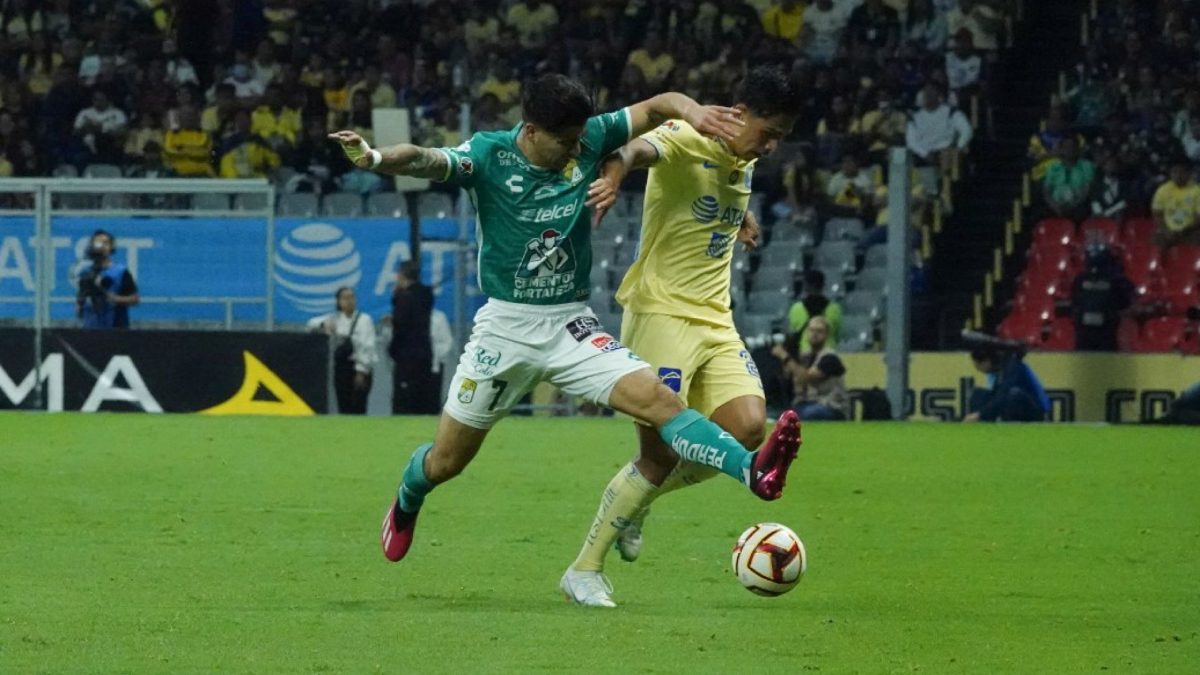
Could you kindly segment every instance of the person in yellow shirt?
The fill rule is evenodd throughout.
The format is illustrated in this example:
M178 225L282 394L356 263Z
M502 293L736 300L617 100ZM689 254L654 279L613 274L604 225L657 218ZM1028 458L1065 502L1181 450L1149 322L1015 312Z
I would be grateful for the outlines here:
M664 51L664 45L662 35L655 31L651 31L647 35L642 47L632 51L629 55L627 63L637 68L642 74L646 82L653 91L661 89L675 65L673 57Z
M738 135L728 143L701 135L684 121L671 120L624 146L604 164L603 177L615 191L629 171L649 166L639 254L615 296L624 308L621 341L657 369L659 377L690 406L708 417L746 447L757 447L763 441L766 412L764 394L757 368L735 327L731 310L731 264L733 247L737 241L753 249L759 233L758 223L748 208L754 163L775 150L792 127L799 109L797 90L782 67L757 66L746 75L734 97L743 124ZM717 473L708 467L681 460L661 486L633 484L627 477L629 466L623 467L605 490L602 507L608 517L593 524L572 570L602 572L607 551L615 543L623 559L633 561L640 552L642 523L652 500L667 492L703 481ZM637 426L641 450L662 442L651 427ZM611 523L628 523L620 529Z
M521 86L515 75L515 71L508 60L503 57L496 57L490 68L489 77L480 84L476 92L476 97L481 97L487 94L491 94L497 98L503 111L520 103Z
M1191 166L1186 157L1181 156L1172 160L1169 180L1161 185L1154 193L1151 209L1158 228L1156 235L1156 243L1165 248L1181 243L1200 243L1200 187L1194 180Z
M183 105L179 110L178 128L169 129L164 135L163 158L168 167L179 177L213 177L212 158L212 136L201 128L199 115L192 105Z
M283 92L278 84L269 84L265 92L263 102L252 114L250 132L260 137L277 152L286 152L295 146L302 127L300 115L300 111L288 108L283 105Z
M243 110L236 113L234 119L235 132L223 145L219 162L219 176L223 178L268 178L281 164L280 156L260 137L251 131L251 118L249 113Z
M803 28L804 4L797 0L783 0L774 3L761 14L761 20L764 31L769 35L792 43L796 42Z
M509 10L506 17L506 24L516 31L520 46L526 50L539 50L544 47L553 29L559 22L559 16L554 6L541 0L524 0L513 5Z
M370 102L372 108L396 108L396 92L389 84L382 79L382 73L378 65L369 64L364 69L363 80L351 87L350 92L351 102L357 91L362 90L368 94Z

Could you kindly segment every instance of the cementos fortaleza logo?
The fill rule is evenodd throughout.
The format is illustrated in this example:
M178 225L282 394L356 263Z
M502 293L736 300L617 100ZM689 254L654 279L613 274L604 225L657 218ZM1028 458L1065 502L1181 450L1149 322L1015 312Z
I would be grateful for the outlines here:
M333 311L335 307L335 294L338 288L345 286L355 287L362 277L361 258L352 239L336 226L323 223L311 223L297 227L284 237L276 250L274 277L280 294L291 302L300 311L316 314Z

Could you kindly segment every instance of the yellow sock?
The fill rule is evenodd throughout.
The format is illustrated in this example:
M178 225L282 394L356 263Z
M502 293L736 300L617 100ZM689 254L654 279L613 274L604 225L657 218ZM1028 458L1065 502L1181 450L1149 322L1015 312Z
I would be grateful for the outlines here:
M717 469L701 464L680 459L674 468L658 489L655 499L669 492L700 483L713 477L720 473Z
M638 470L633 463L629 463L618 472L606 487L597 513L589 533L579 554L572 566L576 571L603 571L604 559L619 533L638 512L651 501L657 490Z

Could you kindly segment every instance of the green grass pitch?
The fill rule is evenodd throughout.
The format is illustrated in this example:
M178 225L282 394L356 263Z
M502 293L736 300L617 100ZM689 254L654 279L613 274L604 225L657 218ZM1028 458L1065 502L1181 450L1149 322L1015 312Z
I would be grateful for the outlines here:
M380 520L411 449L434 431L433 419L268 419L179 416L5 414L0 416L0 655L1 673L537 673L541 672L634 673L1186 673L1200 665L1200 444L1195 431L1093 426L811 425L786 496L765 504L723 477L662 499L648 522L642 560L630 565L610 556L609 571L620 607L613 611L580 609L563 601L556 581L577 550L604 484L633 451L630 425L613 419L511 419L500 425L467 474L430 495L410 557L398 566L384 562L377 542ZM771 600L746 593L728 571L730 548L742 528L771 519L793 526L809 548L809 574L793 593Z

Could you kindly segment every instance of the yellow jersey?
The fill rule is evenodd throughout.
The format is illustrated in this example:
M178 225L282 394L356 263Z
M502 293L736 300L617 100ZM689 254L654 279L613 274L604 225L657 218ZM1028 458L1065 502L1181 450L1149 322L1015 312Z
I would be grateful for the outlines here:
M1173 232L1182 231L1195 222L1200 215L1200 186L1190 182L1183 187L1179 187L1172 181L1168 180L1157 189L1153 196L1152 203L1152 211L1163 213L1165 224Z
M730 298L732 250L749 201L754 160L744 161L729 151L723 142L703 136L685 122L673 119L641 137L657 151L659 159L649 169L638 255L617 292L617 301L630 312L669 315L725 327L733 327Z

